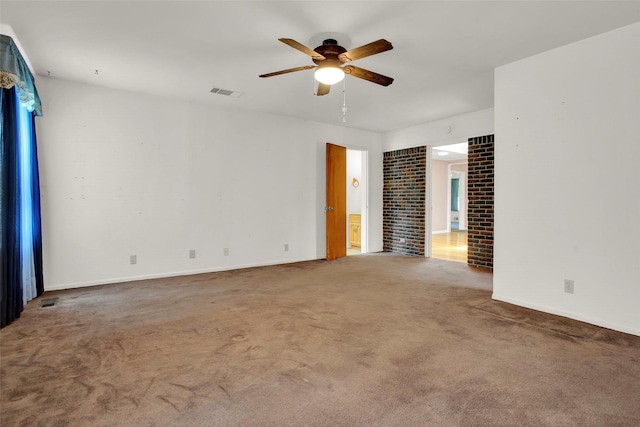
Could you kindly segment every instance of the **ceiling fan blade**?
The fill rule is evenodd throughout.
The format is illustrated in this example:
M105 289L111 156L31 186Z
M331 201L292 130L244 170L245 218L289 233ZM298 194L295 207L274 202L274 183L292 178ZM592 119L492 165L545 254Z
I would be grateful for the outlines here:
M343 53L339 54L338 58L343 63L352 61L376 54L393 49L392 44L388 41L384 39L381 39Z
M329 93L330 89L331 86L319 82L316 95L319 96L325 95Z
M316 66L308 65L304 66L287 69L270 73L260 75L259 77L262 78L270 77L293 72L311 69L316 68Z
M349 65L342 68L345 73L353 76L359 78L370 81L377 84L384 86L388 86L392 83L394 79L368 70L350 65Z
M284 38L277 39L278 40L306 54L314 59L319 60L325 60L326 58L322 55L317 52L298 42L292 39Z

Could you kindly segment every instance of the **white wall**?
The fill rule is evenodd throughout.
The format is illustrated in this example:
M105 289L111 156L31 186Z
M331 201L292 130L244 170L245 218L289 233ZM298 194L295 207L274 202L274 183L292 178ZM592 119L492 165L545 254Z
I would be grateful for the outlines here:
M469 138L493 134L494 132L494 109L487 109L467 114L414 126L409 128L395 130L388 132L384 135L383 146L383 151L387 152L407 148L430 145L435 146L467 142Z
M325 258L325 142L369 149L371 226L369 244L372 251L382 251L382 163L381 138L378 134L277 116L197 105L175 100L40 77L38 83L45 116L37 119L42 193L45 286L47 290L129 280ZM138 264L129 265L131 254L137 255ZM188 253L196 249L196 259L189 259ZM229 248L230 256L223 256L223 248ZM284 243L289 243L289 252L284 251Z
M496 70L495 99L496 140L495 153L495 209L494 298L504 301L581 320L640 336L640 167L640 35L640 23L632 25L501 67ZM575 280L575 294L568 294L563 291L563 279Z
M12 38L15 45L18 49L29 69L34 76L35 77L34 69L32 65L26 52L20 42L12 27L8 24L0 23L0 34L5 35Z
M447 211L450 207L448 200L448 193L449 189L448 180L448 162L433 159L431 165L431 201L432 207L431 212L432 216L431 221L432 233L442 233L447 232L449 228Z
M362 172L362 152L355 150L347 150L347 187L346 191L347 195L347 213L361 213L361 209L363 204L363 196L362 191L366 189L363 185L364 179ZM357 187L353 186L353 178L357 179L359 184Z

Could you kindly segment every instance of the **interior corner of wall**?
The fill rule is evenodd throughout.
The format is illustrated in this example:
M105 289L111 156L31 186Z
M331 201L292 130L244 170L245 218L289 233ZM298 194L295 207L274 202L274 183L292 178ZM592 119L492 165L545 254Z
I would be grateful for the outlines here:
M21 44L19 39L12 27L10 25L0 22L0 34L2 34L11 37L13 41L18 48L30 71L35 77L35 72L26 52Z

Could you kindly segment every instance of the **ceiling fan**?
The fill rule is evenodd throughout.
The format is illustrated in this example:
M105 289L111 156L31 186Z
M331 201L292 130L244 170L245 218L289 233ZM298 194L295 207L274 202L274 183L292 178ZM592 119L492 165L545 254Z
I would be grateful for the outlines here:
M264 78L299 71L317 68L314 75L318 83L317 96L329 94L330 86L343 80L345 73L383 86L389 86L394 79L368 70L350 65L341 66L346 63L369 56L393 49L393 45L384 38L348 51L334 39L325 39L322 45L312 50L306 46L292 39L280 38L278 40L310 56L316 65L310 65L287 69L258 76Z

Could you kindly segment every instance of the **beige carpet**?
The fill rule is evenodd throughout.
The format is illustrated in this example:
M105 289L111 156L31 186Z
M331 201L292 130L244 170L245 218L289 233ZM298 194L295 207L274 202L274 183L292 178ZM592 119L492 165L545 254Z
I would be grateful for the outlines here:
M0 331L1 426L485 426L489 425L574 426L640 426L640 338L490 300L491 275L454 262L368 253L331 262L319 261L47 293L44 298L60 298L54 307L40 308L41 299L30 302L19 320Z

